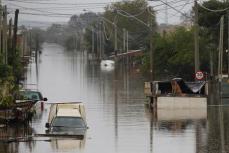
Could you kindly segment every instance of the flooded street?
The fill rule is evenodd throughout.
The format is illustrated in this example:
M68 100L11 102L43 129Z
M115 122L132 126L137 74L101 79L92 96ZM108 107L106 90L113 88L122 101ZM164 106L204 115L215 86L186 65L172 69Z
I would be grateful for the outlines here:
M87 123L89 128L84 139L80 140L63 138L37 137L32 141L10 142L9 143L1 142L0 153L57 153L55 152L78 153L222 153L229 152L229 132L228 128L229 120L229 107L223 107L209 106L207 110L161 110L153 113L145 104L146 100L144 94L144 81L147 79L138 74L131 73L127 73L120 68L116 75L113 70L100 69L100 66L88 63L86 57L83 53L71 52L64 51L63 47L53 44L43 44L43 53L40 55L38 67L33 63L28 67L28 71L26 75L26 84L37 84L36 88L42 92L43 96L48 98L48 102L45 104L44 111L37 113L31 124L25 127L24 125L15 127L4 128L0 128L1 137L6 137L7 134L13 137L29 137L34 134L44 134L46 129L44 124L47 123L50 104L54 102L83 102L85 106L86 110Z

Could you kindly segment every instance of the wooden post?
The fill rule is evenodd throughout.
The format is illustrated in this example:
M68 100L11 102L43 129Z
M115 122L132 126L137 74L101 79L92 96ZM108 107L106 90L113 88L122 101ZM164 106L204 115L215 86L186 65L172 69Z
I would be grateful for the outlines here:
M8 41L7 46L8 44L7 49L7 64L9 60L9 54L12 54L12 19L11 17L9 21L8 34Z
M219 47L218 62L218 76L220 83L222 80L222 73L223 59L223 38L224 34L223 36L224 32L224 16L222 16L220 22L220 34Z
M8 49L10 50L12 46L12 18L10 18L9 22L9 26L8 30L9 28L8 41Z
M117 39L117 26L118 25L114 24L114 33L115 31L114 40L115 44L114 45L114 50L116 53L118 48Z
M30 58L32 55L32 33L30 28L29 33L29 45L30 49L29 47L30 54Z
M96 40L97 48L96 55L97 61L99 58L99 25L98 23L97 32L97 42Z
M3 53L2 46L2 22L3 8L1 2L1 0L0 1L0 53ZM2 59L1 59L1 60L5 61Z
M95 50L94 41L94 28L92 28L92 58L93 58Z
M3 24L2 39L3 39L2 44L3 48L4 62L6 65L8 63L7 58L8 55L7 50L7 29L8 31L7 24L7 8L5 5L3 8Z
M214 50L210 49L210 77L212 80L214 75L213 66L213 51Z
M229 11L227 11L228 19L228 46L227 53L228 61L227 59L228 65L228 79L229 77Z
M35 58L36 66L38 61L37 58L38 60L38 55L39 43L38 34L36 34L35 39Z
M198 5L197 0L195 0L195 4L194 8L195 14L194 33L195 50L194 54L195 60L194 59L195 63L195 73L200 70L199 63L199 32L198 17Z
M150 69L151 77L151 81L154 81L154 56L153 41L153 23L151 22L153 22L151 18L151 14L149 11L149 19L148 19L150 24L149 31L150 29L149 33L150 31Z
M99 56L99 60L102 60L102 23L100 21L100 40L99 38L100 42L100 47Z
M125 52L126 46L125 47L126 39L125 41L126 37L126 30L127 29L123 28L123 54Z
M17 37L18 23L18 17L19 11L18 8L15 12L14 26L13 33L13 37L12 48L12 52L15 57L16 52L17 42Z
M126 33L126 53L128 53L129 48L129 44L128 40L129 38L129 34L127 30ZM127 55L126 59L127 57L127 64L129 67L129 56Z

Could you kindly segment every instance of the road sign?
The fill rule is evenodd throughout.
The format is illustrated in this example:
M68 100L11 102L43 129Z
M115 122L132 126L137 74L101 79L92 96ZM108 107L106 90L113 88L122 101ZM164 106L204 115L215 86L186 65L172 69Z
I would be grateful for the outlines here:
M204 77L204 75L202 71L197 71L195 75L195 78L198 80L202 80Z

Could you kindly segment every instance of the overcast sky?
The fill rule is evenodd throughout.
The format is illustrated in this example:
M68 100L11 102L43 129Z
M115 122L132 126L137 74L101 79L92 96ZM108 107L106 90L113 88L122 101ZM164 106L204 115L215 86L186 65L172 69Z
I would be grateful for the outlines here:
M83 13L87 11L98 12L103 12L105 6L110 4L114 2L121 1L119 0L2 0L2 3L7 5L8 9L10 13L10 17L14 17L13 16L15 9L19 8L20 12L19 17L19 21L42 22L67 22L72 14L79 14ZM168 23L172 24L176 24L180 22L180 17L183 12L189 12L193 4L193 0L167 0L168 4L167 6L168 12ZM159 0L148 3L156 10L157 20L158 23L166 23L166 0Z

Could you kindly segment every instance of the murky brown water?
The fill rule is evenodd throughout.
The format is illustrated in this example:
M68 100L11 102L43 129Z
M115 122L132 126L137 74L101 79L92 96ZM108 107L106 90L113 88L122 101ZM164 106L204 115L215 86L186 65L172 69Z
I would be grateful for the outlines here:
M59 139L53 138L30 137L29 135L36 133L45 133L45 126L49 109L49 104L45 104L45 110L36 116L31 124L27 126L21 125L16 127L0 128L0 139L8 136L26 138L18 140L22 142L14 142L8 143L4 142L0 142L0 153L54 153L58 152L75 153L168 153L210 153L229 152L229 107L216 107L212 106L208 107L208 111L204 110L162 110L155 112L150 111L145 105L145 101L143 91L143 86L144 78L139 75L135 75L127 73L120 68L115 76L113 71L100 70L100 67L88 63L81 53L64 52L63 48L57 45L51 44L45 44L39 61L39 65L37 71L34 63L29 66L27 76L27 83L38 83L38 88L50 102L71 101L81 101L85 104L89 129L87 131L85 139L81 140L68 139L64 138ZM32 139L34 141L26 141Z

